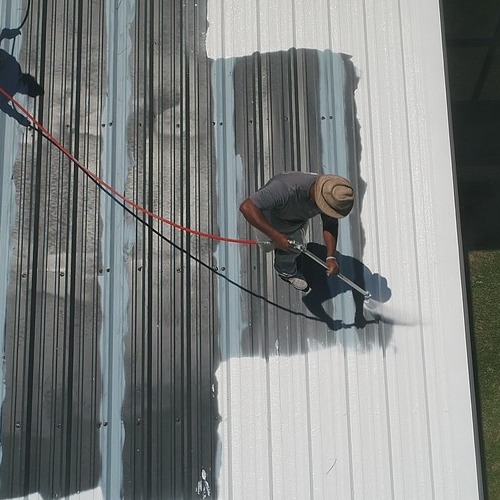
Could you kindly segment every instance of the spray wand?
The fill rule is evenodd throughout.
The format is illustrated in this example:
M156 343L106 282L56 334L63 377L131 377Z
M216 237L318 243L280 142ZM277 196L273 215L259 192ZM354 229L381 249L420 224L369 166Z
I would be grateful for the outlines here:
M308 250L305 245L296 243L294 240L289 240L289 242L293 247L294 249L298 250L303 253L326 269L328 269L328 265L321 259L313 253ZM364 290L355 283L345 276L339 272L336 276L358 292L363 295L365 302L369 302L371 295L368 291Z

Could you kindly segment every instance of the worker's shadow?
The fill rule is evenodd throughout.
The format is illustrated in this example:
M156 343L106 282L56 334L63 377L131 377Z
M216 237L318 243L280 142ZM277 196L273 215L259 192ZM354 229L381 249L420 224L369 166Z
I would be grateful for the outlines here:
M15 94L21 94L29 96L33 98L44 94L44 89L36 80L32 75L22 72L21 67L17 60L11 54L0 48L0 86L9 96L14 97ZM22 125L27 127L31 124L27 117L20 113L11 103L7 96L0 92L0 108L2 111L16 120Z
M346 323L342 320L333 318L325 309L324 303L343 293L353 289L338 277L327 277L325 268L304 254L301 254L298 259L298 268L309 284L311 289L309 293L304 296L303 301L309 311L332 330L337 330L356 327L360 329L371 323L378 323L373 319L366 319L364 315L364 296L356 291L352 291L355 307L354 323ZM356 259L337 252L336 256L340 267L341 273L362 288L370 292L372 298L378 302L387 302L391 296L391 291L387 284L387 280L378 274L373 274L363 263ZM326 257L326 247L317 243L308 243L307 249L324 261Z

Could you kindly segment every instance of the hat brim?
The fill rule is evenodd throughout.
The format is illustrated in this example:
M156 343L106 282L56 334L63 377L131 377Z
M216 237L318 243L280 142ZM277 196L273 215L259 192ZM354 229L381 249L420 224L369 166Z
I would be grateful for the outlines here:
M339 219L343 218L350 213L350 208L343 213L339 211L335 210L328 204L324 198L323 193L323 188L326 183L333 180L336 184L341 185L348 187L352 189L351 183L344 178L339 176L333 175L320 175L315 182L314 195L315 193L315 202L320 211L325 214L331 217Z

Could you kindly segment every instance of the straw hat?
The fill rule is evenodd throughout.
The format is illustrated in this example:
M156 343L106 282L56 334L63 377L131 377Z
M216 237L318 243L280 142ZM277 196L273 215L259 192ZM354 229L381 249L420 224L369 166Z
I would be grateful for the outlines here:
M334 175L320 175L315 183L314 191L315 203L320 210L327 215L338 219L347 216L352 209L354 201L354 192L352 186L348 180L342 177Z

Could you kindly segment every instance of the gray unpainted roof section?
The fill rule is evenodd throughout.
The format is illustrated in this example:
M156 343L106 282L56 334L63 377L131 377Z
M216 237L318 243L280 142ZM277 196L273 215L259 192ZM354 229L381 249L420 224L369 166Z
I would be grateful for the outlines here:
M302 265L313 291L304 298L274 276L271 257L253 247L195 237L140 212L136 217L103 191L40 134L20 127L15 120L1 112L0 201L3 260L0 265L1 346L4 352L1 438L0 497L161 498L459 498L481 498L461 275L447 118L438 3L433 0L388 2L283 2L129 1L31 3L28 21L15 43L3 40L2 46L45 86L45 96L35 101L16 95L48 130L90 170L145 209L187 227L222 236L252 238L251 230L238 211L239 202L280 170L300 170L349 176L357 191L355 211L340 224L339 259L344 273L368 289L381 304L382 320L367 312L360 296L304 258ZM27 6L21 0L0 3L1 27L18 27ZM321 229L315 220L310 229L311 249L322 256Z

